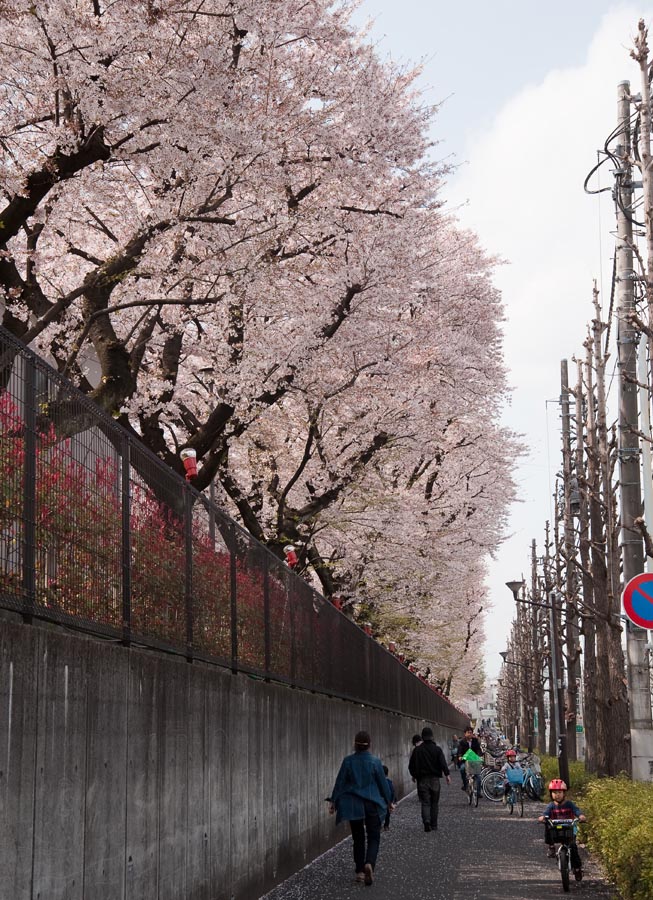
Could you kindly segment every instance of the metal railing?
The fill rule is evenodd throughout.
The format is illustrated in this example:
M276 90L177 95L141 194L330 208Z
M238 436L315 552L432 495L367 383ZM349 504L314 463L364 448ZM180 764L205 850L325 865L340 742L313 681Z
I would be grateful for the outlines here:
M124 641L173 652L249 674L460 728L466 719L461 712L421 680L213 504L157 458L41 359L0 327L0 607Z

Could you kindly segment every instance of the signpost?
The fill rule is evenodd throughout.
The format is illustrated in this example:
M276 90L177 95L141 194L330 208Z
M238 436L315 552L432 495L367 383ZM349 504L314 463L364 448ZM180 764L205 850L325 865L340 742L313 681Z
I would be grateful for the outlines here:
M624 613L633 624L643 629L653 629L653 573L642 573L631 578L625 586L622 597Z

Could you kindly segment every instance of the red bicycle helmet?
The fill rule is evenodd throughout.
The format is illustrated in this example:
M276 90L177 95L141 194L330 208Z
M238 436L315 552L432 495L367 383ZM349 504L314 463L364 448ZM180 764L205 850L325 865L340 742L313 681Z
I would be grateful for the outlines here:
M548 786L548 791L567 791L567 785L562 779L556 778L551 781Z
M510 749L506 751L506 758L516 758L516 751L512 749Z

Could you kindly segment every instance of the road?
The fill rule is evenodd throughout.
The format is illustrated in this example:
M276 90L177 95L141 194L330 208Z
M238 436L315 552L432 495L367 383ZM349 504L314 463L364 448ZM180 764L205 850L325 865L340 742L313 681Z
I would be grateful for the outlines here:
M477 809L469 807L466 794L460 790L460 783L455 773L450 787L442 783L439 829L435 832L424 833L416 793L412 793L401 801L393 815L390 830L383 832L374 883L371 887L355 884L350 837L343 841L265 896L265 900L392 900L544 900L564 896L556 862L546 857L542 826L534 821L544 805L526 803L523 820L501 805L482 800ZM569 897L581 897L585 900L621 900L618 892L603 879L598 867L581 846L585 875L581 883L572 882Z

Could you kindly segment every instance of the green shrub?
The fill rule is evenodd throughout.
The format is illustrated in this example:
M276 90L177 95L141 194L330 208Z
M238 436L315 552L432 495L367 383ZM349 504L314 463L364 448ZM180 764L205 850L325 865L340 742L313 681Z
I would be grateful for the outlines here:
M588 785L584 799L584 811L590 821L588 832L588 845L601 859L608 875L615 883L625 900L649 900L653 895L653 821L649 814L653 801L653 784L631 781L626 775L615 778L595 779Z
M578 798L583 795L588 785L595 777L586 771L583 761L569 761L569 770L571 787L569 792L568 797L581 805ZM542 774L545 786L545 794L544 798L548 803L548 792L546 789L549 782L553 779L559 777L559 764L557 757L544 756L541 758Z
M653 806L653 784L633 781L625 775L615 778L599 778L586 772L583 762L569 762L571 787L569 795L580 807L589 820L579 833L579 840L586 841L589 848L601 861L609 878L614 882L625 900L651 900L653 896L653 819L648 812ZM546 756L541 759L542 773L546 786L552 778L559 777L558 759ZM545 791L545 801L549 797Z

